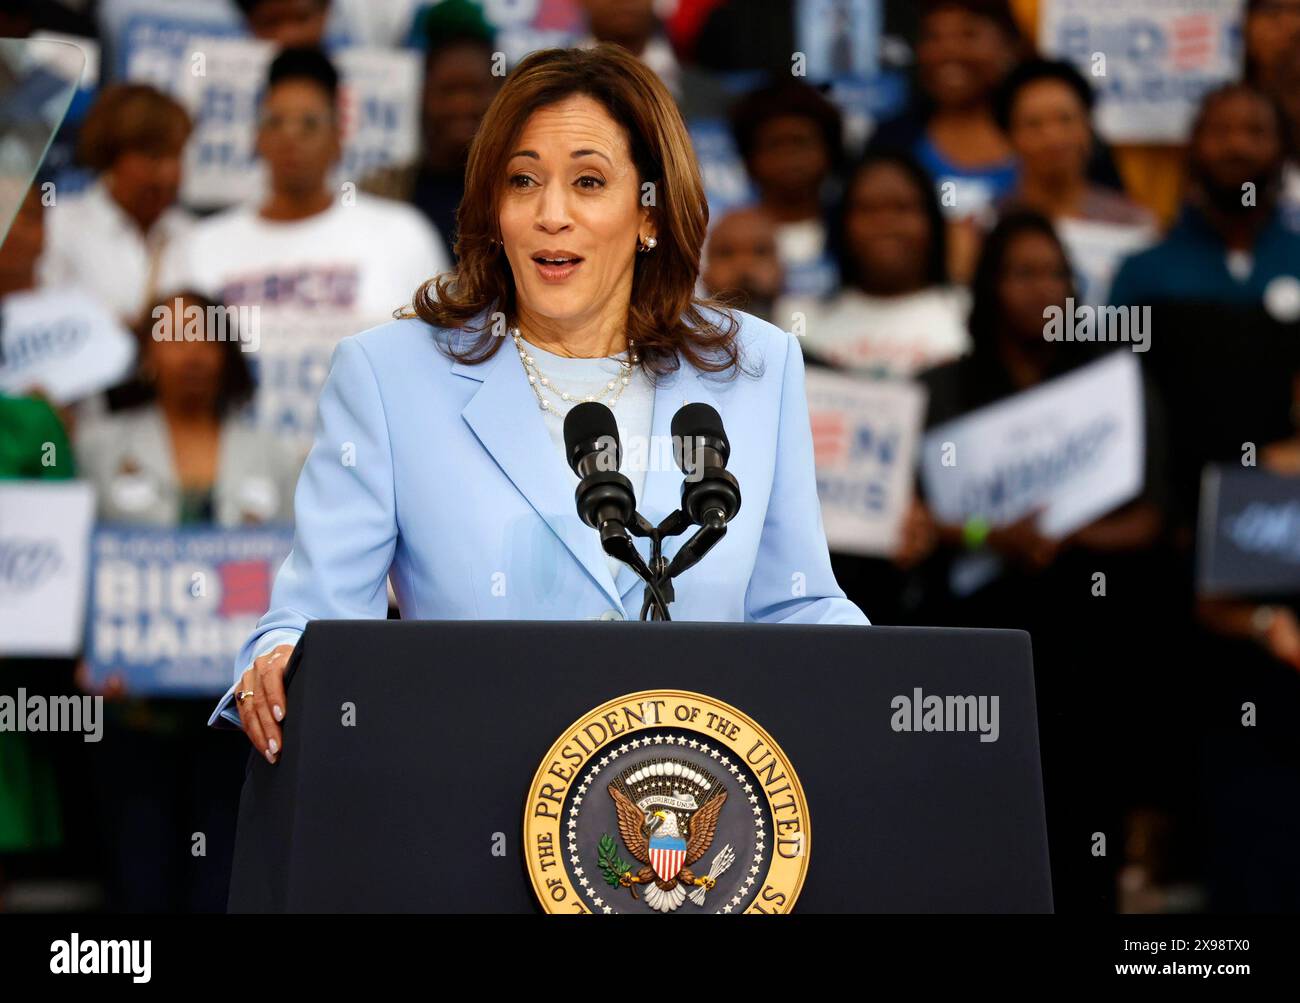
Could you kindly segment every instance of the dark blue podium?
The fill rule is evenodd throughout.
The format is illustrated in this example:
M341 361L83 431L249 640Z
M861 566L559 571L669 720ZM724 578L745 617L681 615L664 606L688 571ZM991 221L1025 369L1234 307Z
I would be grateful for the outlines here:
M778 742L801 780L811 822L810 853L795 912L1049 912L1052 907L1029 636L1017 631L673 622L313 621L291 660L283 752L277 766L251 755L242 798L229 905L231 912L534 912L540 909L525 868L521 831L530 783L553 742L581 715L622 694L665 688L706 694L742 710ZM921 724L926 697L939 697L942 710ZM984 730L972 708L984 697Z

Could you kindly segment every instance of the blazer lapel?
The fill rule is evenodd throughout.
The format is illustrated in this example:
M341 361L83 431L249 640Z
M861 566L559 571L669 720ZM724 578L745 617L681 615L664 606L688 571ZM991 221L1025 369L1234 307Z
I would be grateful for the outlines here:
M510 480L605 594L609 602L624 612L597 531L583 523L577 514L574 493L575 479L551 439L533 391L528 384L513 344L503 344L490 359L475 366L455 361L451 371L482 384L462 410L462 415L482 444Z
M649 468L646 473L641 495L637 500L637 511L655 526L680 506L681 488L684 476L672 458L670 446L672 418L681 407L689 403L704 403L722 412L716 398L708 387L705 375L683 360L677 371L662 381L656 389L653 408L651 442L647 457ZM643 582L629 566L621 565L616 582L618 593L627 608L639 613ZM664 540L663 553L670 559L689 533ZM648 562L651 541L641 538L633 538L638 550Z

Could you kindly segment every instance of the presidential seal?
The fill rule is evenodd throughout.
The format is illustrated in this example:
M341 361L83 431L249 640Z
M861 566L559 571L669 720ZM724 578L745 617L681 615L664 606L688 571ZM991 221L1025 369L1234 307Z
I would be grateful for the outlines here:
M543 907L551 913L782 913L791 911L804 881L809 853L809 816L801 786L785 754L762 728L739 710L713 698L688 691L652 690L622 696L588 712L562 733L539 766L529 791L524 820L524 846L532 885Z

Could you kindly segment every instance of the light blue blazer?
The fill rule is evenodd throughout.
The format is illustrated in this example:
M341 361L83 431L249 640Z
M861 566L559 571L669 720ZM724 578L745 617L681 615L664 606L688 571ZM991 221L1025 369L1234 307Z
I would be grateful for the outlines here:
M640 613L643 584L626 565L613 577L596 533L577 516L573 476L553 443L513 346L503 345L490 360L472 366L448 359L435 342L460 334L433 328L420 320L403 318L345 339L337 346L319 402L315 441L296 486L294 547L276 576L269 609L236 658L235 682L256 656L282 643L295 644L309 619L385 618L389 576L404 619L628 620ZM703 402L717 409L732 445L728 468L739 480L743 504L724 537L701 562L674 580L673 619L700 621L868 624L867 616L846 598L833 577L817 494L802 353L796 338L765 321L737 311L741 356L760 377L702 373L685 361L655 389L651 443L671 443L671 417L686 402ZM667 450L653 449L637 509L654 525L679 507L682 476ZM231 688L213 715L238 724ZM690 533L665 541L664 552L670 559ZM637 539L638 549L648 558L649 541Z

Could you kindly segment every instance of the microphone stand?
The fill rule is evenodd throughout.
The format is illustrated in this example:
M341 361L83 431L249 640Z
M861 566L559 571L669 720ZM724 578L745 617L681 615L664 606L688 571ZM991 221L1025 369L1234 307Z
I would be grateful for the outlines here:
M648 564L638 560L628 563L646 583L640 615L641 620L672 620L667 607L675 598L672 578L695 565L726 534L726 522L720 509L711 509L705 513L705 523L683 545L670 563L661 551L664 538L681 535L692 525L685 513L679 508L666 518L656 527L636 512L627 532L632 536L648 538L651 544L651 552Z

